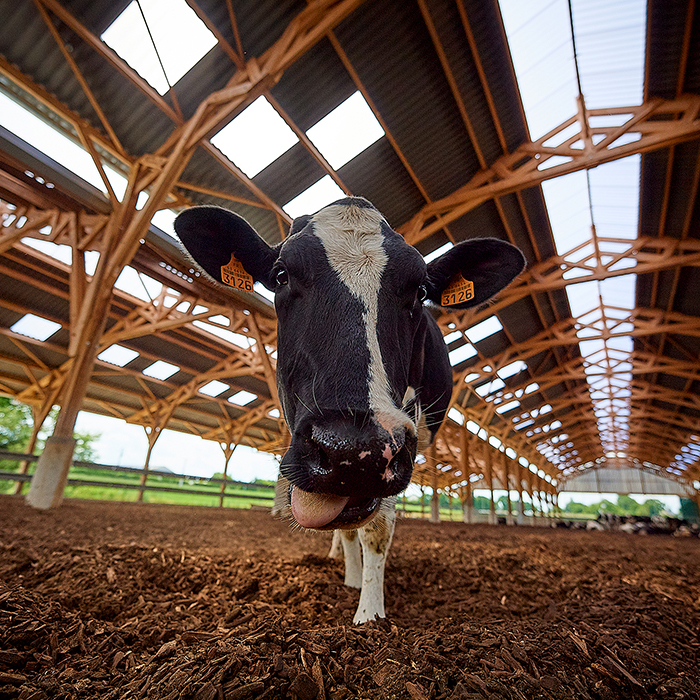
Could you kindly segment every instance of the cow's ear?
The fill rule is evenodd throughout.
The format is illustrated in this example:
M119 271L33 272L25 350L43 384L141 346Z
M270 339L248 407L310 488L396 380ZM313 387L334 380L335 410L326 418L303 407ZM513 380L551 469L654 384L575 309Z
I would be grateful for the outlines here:
M435 303L450 308L468 308L485 302L510 283L524 268L525 260L520 250L512 245L497 239L471 239L456 245L440 257L430 262L427 267L428 279L428 298Z
M273 292L272 268L277 258L277 252L266 243L245 219L227 209L211 206L200 206L185 210L178 215L174 224L175 231L191 257L209 276L217 282L242 289L253 291L248 276L261 283ZM239 273L242 265L243 273Z

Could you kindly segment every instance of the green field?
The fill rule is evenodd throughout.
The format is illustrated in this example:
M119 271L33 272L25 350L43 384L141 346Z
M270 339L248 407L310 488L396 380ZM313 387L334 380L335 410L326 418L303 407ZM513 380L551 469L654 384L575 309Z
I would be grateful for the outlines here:
M96 469L80 466L73 466L69 473L69 480L73 479L94 482L89 485L67 485L64 494L66 498L77 498L122 501L137 501L139 491L133 487L139 484L140 474L136 472L129 473ZM219 506L221 484L194 477L186 479L150 472L146 484L150 487L174 489L169 491L145 490L143 498L143 502L185 505ZM253 506L271 507L274 496L273 489L255 483L248 485L226 484L224 506L236 508L249 508ZM8 494L14 493L15 482L3 479L0 483L0 493ZM0 471L17 472L19 467L17 463L4 460L0 464ZM23 493L27 492L29 485L25 483ZM29 474L33 473L34 465L30 465ZM118 484L123 484L125 488L119 488Z
M67 485L63 495L67 498L136 502L139 492L135 487L139 484L140 472L122 472L74 465L69 472L69 480L79 480L93 482L89 485ZM169 490L145 490L142 502L179 505L220 506L220 483L194 477L182 478L150 471L145 485L149 487L173 489ZM229 508L272 507L275 491L268 486L255 483L248 484L226 483L224 506ZM399 497L396 510L404 511L408 517L430 517L430 503L427 497L423 507L416 498L405 502ZM452 508L440 507L440 520L462 521L461 505L454 499ZM19 462L0 459L0 471L16 473L19 469ZM10 480L0 480L0 494L13 494L15 489L15 482ZM23 493L27 493L29 486L27 481L23 488ZM28 473L33 474L35 465L31 464ZM498 510L497 515L506 515Z

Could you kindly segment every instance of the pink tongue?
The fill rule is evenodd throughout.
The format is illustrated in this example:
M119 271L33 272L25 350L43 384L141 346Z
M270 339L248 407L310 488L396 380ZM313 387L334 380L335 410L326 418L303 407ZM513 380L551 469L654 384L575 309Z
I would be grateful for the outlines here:
M291 498L292 515L299 525L306 528L320 528L331 522L343 511L350 498L324 494L318 494L306 492L295 487L292 491Z

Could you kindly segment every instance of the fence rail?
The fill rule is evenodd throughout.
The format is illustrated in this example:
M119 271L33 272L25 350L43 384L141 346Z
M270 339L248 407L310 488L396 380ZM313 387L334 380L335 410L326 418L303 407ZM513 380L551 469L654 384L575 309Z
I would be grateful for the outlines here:
M219 501L219 506L223 506L226 498L233 505L232 499L248 500L248 505L239 507L260 507L260 501L271 507L274 499L274 486L213 477L209 478L156 470L147 470L145 484L130 482L108 481L80 478L76 475L69 476L67 486L123 489L137 492L173 493L208 497ZM143 468L109 465L73 460L71 469L86 469L140 477L144 475ZM410 505L406 508L406 501L400 499L396 509L401 517L431 518L430 505L421 501L420 508ZM32 480L32 474L20 471L0 470L0 481L13 481L21 485ZM30 464L38 461L39 456L0 450L0 461L5 460ZM488 523L495 516L504 517L505 513L498 512L491 515L488 510L474 510L471 516L474 522ZM461 509L453 509L451 504L449 508L440 507L440 518L446 520L462 520ZM550 513L545 516L533 512L533 516L527 515L527 521L531 524L545 524L558 514ZM147 480L155 478L182 481L184 485L172 486L149 484ZM187 488L184 484L194 479L202 488ZM218 485L220 490L205 489L212 485ZM240 490L251 490L249 495L241 495ZM238 489L238 493L230 493L227 489ZM249 501L258 501L256 505Z
M69 476L67 483L70 486L126 489L142 492L160 492L207 496L220 499L223 506L223 498L241 498L241 494L226 492L231 488L242 490L254 489L257 493L250 493L250 499L273 501L274 495L274 487L269 485L253 483L210 477L198 477L191 475L173 473L169 471L151 470L145 471L141 468L110 465L74 460L71 469L86 469L141 477L145 472L146 478L145 484L116 481L100 481ZM0 449L0 460L32 464L40 459L37 455L18 453ZM1 470L0 481L13 481L21 484L32 480L32 475L26 472ZM148 479L159 478L184 482L195 481L204 488L188 488L184 486L165 486L148 483ZM206 490L206 486L219 485L219 491Z

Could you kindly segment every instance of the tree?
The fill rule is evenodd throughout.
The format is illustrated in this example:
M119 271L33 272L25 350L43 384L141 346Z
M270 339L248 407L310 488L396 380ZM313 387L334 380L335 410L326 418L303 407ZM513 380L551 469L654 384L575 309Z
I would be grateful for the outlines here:
M27 448L33 429L33 414L31 408L27 405L6 397L0 397L0 449L16 452L25 452ZM99 438L100 434L82 433L75 432L73 437L77 440L73 459L81 461L94 462L97 455L95 443ZM47 437L52 433L58 411L58 407L54 407L44 423L37 444L37 451L43 450Z
M685 498L680 498L680 517L691 522L700 522L700 515L697 503L693 499Z
M639 514L643 515L647 515L651 516L660 514L667 509L666 505L662 502L657 499L647 499L641 505Z
M96 460L97 454L94 443L100 439L100 434L84 433L73 432L73 436L76 441L73 455L73 459L78 461L93 462ZM43 450L47 438L52 435L60 407L54 406L43 425L37 444L39 451Z
M31 408L8 397L0 397L0 449L11 451L24 451L32 433L33 419Z
M563 510L568 513L575 514L585 514L591 512L591 506L576 502L577 501L569 501Z
M213 473L211 478L214 479L224 480L228 481L232 481L232 479L229 475L225 475L221 472L216 472L214 473Z

